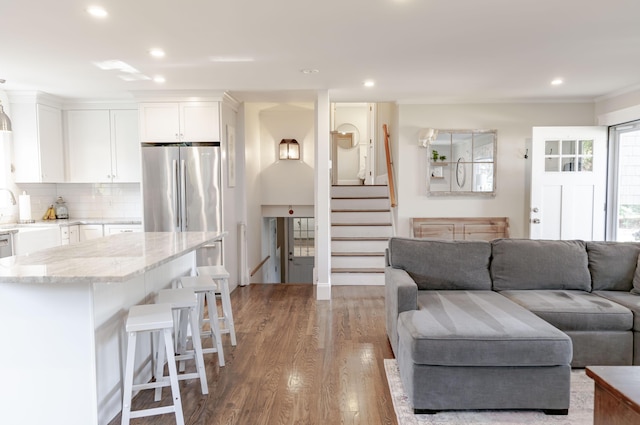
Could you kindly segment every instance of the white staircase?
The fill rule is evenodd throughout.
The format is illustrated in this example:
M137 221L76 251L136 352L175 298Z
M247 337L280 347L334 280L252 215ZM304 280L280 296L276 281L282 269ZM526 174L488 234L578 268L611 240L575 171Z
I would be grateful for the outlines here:
M392 235L391 212L387 186L333 186L331 192L331 285L384 285L384 270L385 262L384 255L389 239Z

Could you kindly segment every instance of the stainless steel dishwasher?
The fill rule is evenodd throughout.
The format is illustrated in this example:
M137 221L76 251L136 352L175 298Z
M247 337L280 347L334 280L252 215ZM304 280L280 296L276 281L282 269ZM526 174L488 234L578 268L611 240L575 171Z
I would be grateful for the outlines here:
M13 255L12 240L12 235L9 233L0 233L0 258L8 257Z

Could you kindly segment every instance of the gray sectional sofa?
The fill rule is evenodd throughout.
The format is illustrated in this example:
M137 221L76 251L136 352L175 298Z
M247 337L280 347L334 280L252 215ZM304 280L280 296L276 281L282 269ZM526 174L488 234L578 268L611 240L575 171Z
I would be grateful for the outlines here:
M570 368L591 365L640 365L640 294L640 267L636 273L640 244L632 243L498 239L491 241L443 241L420 239L390 238L385 273L385 301L387 333L399 366L402 382L416 412L468 409L540 409L552 414L566 414L569 406Z

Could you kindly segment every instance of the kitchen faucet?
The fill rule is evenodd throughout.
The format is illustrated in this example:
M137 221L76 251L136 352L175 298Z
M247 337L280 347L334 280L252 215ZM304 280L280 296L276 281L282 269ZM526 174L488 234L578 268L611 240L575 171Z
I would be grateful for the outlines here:
M7 188L0 188L0 191L4 191L8 192L11 196L11 201L12 205L16 205L16 200L15 196L11 190Z

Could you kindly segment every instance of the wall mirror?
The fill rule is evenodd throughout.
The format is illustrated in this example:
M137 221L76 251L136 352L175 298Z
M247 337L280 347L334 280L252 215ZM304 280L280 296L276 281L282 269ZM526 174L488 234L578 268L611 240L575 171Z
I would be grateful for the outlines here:
M429 195L495 195L496 173L497 130L435 130L427 147L427 190Z

